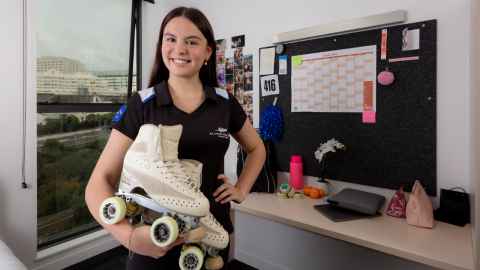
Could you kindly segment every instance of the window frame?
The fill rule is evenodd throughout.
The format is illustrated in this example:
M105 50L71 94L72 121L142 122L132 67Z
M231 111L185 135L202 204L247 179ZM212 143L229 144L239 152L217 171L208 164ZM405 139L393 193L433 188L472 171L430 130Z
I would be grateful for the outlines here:
M131 0L132 5L131 9L130 28L129 55L127 94L125 102L123 103L78 103L36 102L37 114L48 113L74 113L83 112L90 113L115 112L132 96L133 72L133 63L135 55L136 57L136 65L135 69L136 83L136 89L137 91L141 90L142 84L142 5L144 1L155 5L155 0ZM37 251L41 251L91 233L97 231L102 227L98 224L84 231L80 231L75 233L59 237L41 244L39 244L37 239ZM38 226L37 228L37 235L38 233ZM39 200L37 196L37 202Z

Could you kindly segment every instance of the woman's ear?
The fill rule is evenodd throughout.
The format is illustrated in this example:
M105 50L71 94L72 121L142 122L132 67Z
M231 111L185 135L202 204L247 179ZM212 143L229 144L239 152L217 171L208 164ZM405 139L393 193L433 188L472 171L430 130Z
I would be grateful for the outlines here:
M207 56L206 60L208 61L209 60L211 56L213 51L211 47L209 46L207 46Z

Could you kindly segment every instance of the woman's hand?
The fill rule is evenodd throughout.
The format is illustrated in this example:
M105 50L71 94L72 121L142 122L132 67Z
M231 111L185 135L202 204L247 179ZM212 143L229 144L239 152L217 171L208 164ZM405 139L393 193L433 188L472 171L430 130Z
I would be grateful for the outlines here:
M151 257L157 259L163 256L172 248L176 246L184 243L184 238L180 237L174 242L168 246L164 247L159 247L155 245L152 241L150 237L150 226L144 225L133 229L129 241L128 248L133 252L142 255Z
M229 183L228 179L225 175L221 174L216 178L224 182L221 186L217 188L213 194L214 197L216 202L219 202L223 204L232 201L239 203L240 203L245 199L246 195L240 189L240 188Z

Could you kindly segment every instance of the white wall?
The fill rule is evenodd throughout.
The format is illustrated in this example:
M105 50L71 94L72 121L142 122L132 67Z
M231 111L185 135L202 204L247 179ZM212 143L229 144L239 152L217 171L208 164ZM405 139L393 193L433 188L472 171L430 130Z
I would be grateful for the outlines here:
M14 0L6 0L2 2L4 8L0 9L0 35L2 39L2 49L0 55L2 62L0 66L0 78L2 82L0 94L0 125L4 131L0 141L0 229L0 235L13 250L24 262L30 265L36 249L36 189L34 183L32 186L32 168L27 166L27 175L30 188L26 190L21 189L22 167L22 142L23 123L22 72L23 33L22 28L23 15L22 1ZM36 155L33 151L26 154L31 166L32 160ZM31 148L32 135L27 146ZM30 99L27 104L31 105L34 100ZM28 131L31 136L31 122ZM36 108L30 108L30 114Z
M472 153L471 162L472 170L471 186L473 196L472 200L472 215L473 233L476 267L480 270L480 215L478 211L480 208L480 200L478 196L480 196L480 140L477 138L480 138L480 107L477 105L480 104L480 34L477 32L480 25L480 0L472 0L472 4L471 9L472 13L471 24L472 41L471 52L472 55L471 60L471 87L472 95L471 99L472 131L472 135L471 139L472 145Z

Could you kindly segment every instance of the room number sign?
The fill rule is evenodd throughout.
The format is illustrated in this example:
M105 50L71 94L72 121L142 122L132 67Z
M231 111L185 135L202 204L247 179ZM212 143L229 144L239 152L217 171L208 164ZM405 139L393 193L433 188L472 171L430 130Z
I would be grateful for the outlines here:
M277 95L279 94L279 88L278 75L268 75L270 76L265 76L261 77L261 88L262 96Z

